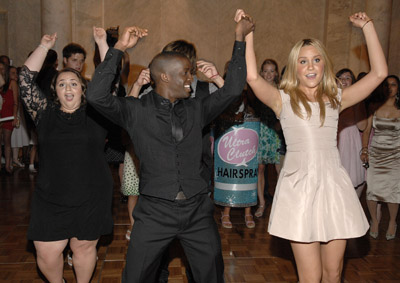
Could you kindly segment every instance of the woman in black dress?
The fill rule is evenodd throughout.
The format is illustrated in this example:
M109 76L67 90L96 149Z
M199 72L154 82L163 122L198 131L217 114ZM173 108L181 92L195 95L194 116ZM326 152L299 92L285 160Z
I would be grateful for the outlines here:
M32 202L31 217L28 232L28 239L33 240L37 253L37 264L42 272L50 282L63 282L63 251L69 242L73 255L73 261L77 282L89 282L96 264L96 245L101 235L111 233L113 224L111 208L112 196L112 177L103 153L106 133L94 112L85 102L86 81L77 71L70 69L64 69L57 74L53 80L52 87L54 101L50 101L37 86L35 80L46 56L48 50L54 46L56 39L56 34L43 36L41 43L26 61L21 71L20 76L21 97L27 110L37 126L38 137L40 149L39 156L40 168L36 188L33 195Z

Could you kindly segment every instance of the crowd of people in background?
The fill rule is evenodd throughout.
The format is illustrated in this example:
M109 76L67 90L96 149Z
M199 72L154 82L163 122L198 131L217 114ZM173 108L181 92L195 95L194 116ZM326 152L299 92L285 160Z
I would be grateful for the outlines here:
M260 120L258 152L258 206L245 208L244 219L248 230L256 226L255 217L270 217L269 233L290 240L301 282L321 278L330 282L340 281L346 239L363 236L369 228L370 238L378 238L383 203L387 204L390 219L385 236L387 240L395 240L397 227L396 221L400 200L400 103L399 76L387 74L387 66L371 19L364 13L355 13L349 20L364 33L370 56L371 70L356 77L348 67L333 73L333 66L322 44L316 39L304 39L294 46L281 74L276 60L268 58L257 68L253 44L254 22L242 9L236 12L235 44L232 58L222 76L212 62L198 60L194 44L184 40L171 41L139 75L128 92L129 56L126 51L148 34L147 30L136 27L126 28L119 38L117 29L92 28L98 57L92 82L88 83L82 73L86 58L86 50L77 43L68 44L63 50L62 67L58 64L57 54L53 49L58 34L46 35L21 67L12 66L9 56L0 55L0 138L1 174L12 175L14 171L24 168L32 174L38 174L27 238L34 241L39 269L50 282L63 282L63 251L68 245L73 253L68 255L79 282L89 282L96 263L96 245L100 236L111 233L113 223L111 211L112 179L107 163L118 164L122 196L126 197L130 224L125 236L130 243L123 278L124 282L153 282L165 267L166 249L173 238L181 239L196 282L223 282L223 267L220 240L213 216L213 204L209 202L213 187L212 136L218 136L231 126L243 123L245 117L254 117ZM221 225L225 230L234 227L229 217L233 205L222 208ZM175 230L182 224L175 213L179 208L187 216L184 237ZM365 187L370 227L359 202ZM273 202L268 183L270 172L278 179ZM272 204L271 215L265 215L266 206ZM203 82L196 76L196 72L207 79Z

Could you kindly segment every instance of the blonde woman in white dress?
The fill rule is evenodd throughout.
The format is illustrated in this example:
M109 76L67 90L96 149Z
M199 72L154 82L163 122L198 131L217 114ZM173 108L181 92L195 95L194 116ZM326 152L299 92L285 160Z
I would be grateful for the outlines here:
M307 39L299 41L292 49L289 55L286 71L282 79L279 90L267 83L257 72L253 41L253 32L246 36L247 81L259 99L273 110L280 120L287 145L287 151L276 189L268 229L270 234L290 240L298 271L300 282L340 282L346 243L346 239L363 236L369 228L366 218L348 174L341 165L337 144L337 123L339 112L365 99L387 76L387 64L372 21L365 13L360 12L350 16L350 22L356 27L361 29L364 34L369 54L371 70L364 78L341 92L337 86L332 64L322 44L317 39ZM249 17L242 10L238 10L235 20L239 20L243 17Z

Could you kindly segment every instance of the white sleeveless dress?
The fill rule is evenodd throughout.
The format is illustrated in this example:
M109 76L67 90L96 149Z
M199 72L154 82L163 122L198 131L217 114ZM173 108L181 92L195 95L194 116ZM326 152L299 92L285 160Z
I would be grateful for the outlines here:
M327 242L331 240L361 237L367 232L369 225L352 183L348 174L342 165L337 147L337 127L339 110L331 108L329 103L326 104L326 115L324 124L321 128L318 103L310 103L312 114L310 119L303 119L294 114L290 104L290 96L280 90L282 101L282 110L280 116L280 120L287 145L287 151L284 164L279 177L270 216L268 232L272 235L298 242ZM302 114L306 117L306 111L302 107ZM339 90L339 100L342 95Z

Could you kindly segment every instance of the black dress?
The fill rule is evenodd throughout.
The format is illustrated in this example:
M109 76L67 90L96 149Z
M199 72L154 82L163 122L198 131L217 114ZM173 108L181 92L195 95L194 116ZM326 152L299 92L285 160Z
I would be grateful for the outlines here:
M32 72L25 66L21 69L20 78L21 97L29 113L33 119L37 127L39 146L39 156L40 168L36 187L33 196L31 206L31 217L28 232L28 239L40 241L55 241L76 237L80 240L94 240L105 234L111 233L113 225L111 205L112 201L112 177L103 152L107 132L98 122L94 110L85 104L72 114L61 111L59 105L47 100L35 83L36 72Z

